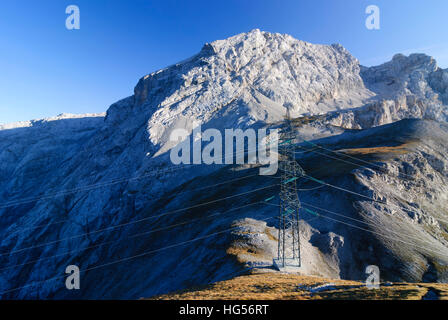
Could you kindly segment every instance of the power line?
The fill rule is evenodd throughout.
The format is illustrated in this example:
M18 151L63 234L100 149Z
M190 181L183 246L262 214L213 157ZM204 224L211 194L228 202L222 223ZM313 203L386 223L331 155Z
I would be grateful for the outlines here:
M393 206L400 209L400 210L411 211L411 210L393 204L389 204L353 191L332 185L309 176L307 177L305 174L304 178L317 182L323 185L329 186L340 190L346 192L363 197L381 204ZM367 168L366 166L362 166L358 164L342 159L333 157L332 156L315 151L312 149L307 149L299 146L300 148L310 152L316 153L336 160L341 161L355 165L359 167ZM382 170L387 171L384 173L391 175L385 168L382 167L374 163L367 161L348 155L342 154L350 158L372 165L376 166ZM328 151L336 153L341 155L341 152L330 150L332 149L327 149L321 146L311 142L304 140L306 142L310 144L316 148L320 148ZM446 223L448 223L448 221L439 218L435 218L439 221ZM416 177L402 173L399 174L411 177L413 179ZM393 176L399 178L399 176L392 175Z
M121 183L128 182L135 180L141 179L152 176L157 174L169 172L181 169L190 165L184 164L185 165L174 166L170 168L151 171L145 174L139 176L128 178L114 179L107 182L99 183L80 187L76 188L63 190L56 192L36 197L30 198L15 199L0 205L0 209L33 202L49 199L70 194L78 192L88 191L103 187L109 186Z
M251 174L253 175L249 175L229 180L219 183L203 187L177 192L176 194L169 194L162 196L156 199L161 199L163 198L176 196L180 194L198 191L230 183L241 180L256 176L259 176L256 174ZM58 221L47 224L43 224L38 226L21 228L19 230L15 230L11 233L7 235L10 236L21 232L25 230L31 230L49 226L59 224L66 222L71 222L71 220L69 219ZM142 203L146 203L149 201L145 201Z
M326 157L329 158L343 162L353 165L360 168L364 168L373 169L367 166L363 166L359 164L353 162L338 158L330 156L330 155L323 153L315 151L314 152L311 148L309 151L310 152L315 153ZM299 148L304 149L303 147L299 146L298 146Z
M314 181L321 184L340 190L351 194L356 195L375 202L388 206L396 207L397 208L404 211L413 212L413 211L392 203L388 203L370 197L350 190L340 187L332 185L328 183L317 179L307 175L304 175L303 178ZM442 219L436 218L435 219L445 223L448 223L448 221Z
M311 191L319 189L324 187L326 186L322 185L320 186L319 186L311 188L297 188L297 191Z
M40 228L47 227L52 225L61 224L65 222L70 221L70 219L64 219L66 220L62 220L54 222L47 224L42 224L37 226L20 228L19 230L15 230L7 235L5 236L11 236L24 231L27 230L32 230Z
M369 223L355 218L345 215L326 209L304 202L301 203L305 206L306 206L314 208L331 214L349 219L366 225L371 226ZM409 238L414 240L414 237L401 233L399 233L393 230L387 229L389 228L384 228L384 231L390 232L400 236L405 236ZM428 244L432 244L434 243L424 240L422 241Z
M201 164L184 164L182 165L176 165L166 169L162 169L154 170L142 175L136 177L115 179L111 180L107 182L89 185L76 188L58 191L52 194L48 194L36 197L28 198L17 199L1 204L0 205L0 209L33 202L43 200L50 199L55 197L62 196L78 192L87 191L93 190L99 188L112 185L131 181L141 179L152 176L158 174L168 172L172 172L181 169L183 169L188 166L196 165L196 166ZM228 155L237 155L242 153L246 153L257 151L257 146L255 149L247 150L242 150L238 152L234 152L232 151L224 155L225 158ZM213 164L216 165L230 165L229 164L222 164ZM278 141L279 140L274 140L270 143Z
M303 141L309 144L310 144L316 148L319 148L333 153L353 159L381 169L385 173L395 177L400 178L400 177L393 174L387 169L373 162L364 160L339 151L337 151L325 148L321 146L306 140ZM409 177L405 180L410 180L408 179L414 180L415 178L414 176L399 172L398 174L401 175ZM309 151L323 155L332 158L332 157L328 155L314 151L308 150ZM359 165L342 159L333 158L334 159L347 162L353 164L360 166ZM299 146L299 148L304 149L306 148L304 148ZM401 178L404 179L406 178Z
M203 187L179 192L176 195L189 192L192 192L221 185L244 179L251 177L256 176L256 174L252 175L250 175L215 184L210 186ZM70 221L70 219L66 219L64 220L55 222L47 224L43 224L38 226L31 227L27 227L22 229L16 230L11 234L9 235L13 235L23 231L26 230L34 229L43 227L47 227L51 225L60 224L65 222ZM54 241L49 244L51 244L59 242L66 239L59 239L61 240ZM40 247L40 245L36 246L33 246L25 249L32 249L30 248ZM8 253L2 253L0 256L3 256ZM21 249L17 251L15 252L19 252L23 250ZM159 198L162 198L167 197L163 196ZM86 233L85 235L89 234L91 233ZM241 151L246 152L246 150ZM240 153L242 152L238 152L236 154ZM247 150L248 153L250 151L248 150ZM172 196L173 195L168 195L168 196ZM133 223L137 223L135 222L130 222ZM83 236L83 235L79 235L79 236ZM101 185L104 186L104 184ZM97 186L99 185L94 185ZM154 217L149 217L152 218ZM110 228L105 228L108 229Z
M210 204L248 194L276 186L279 184L275 184L264 187L259 188L249 191L210 201L202 203L197 204L192 206L171 211L160 214L161 215L152 216L129 222L119 224L119 225L109 227L100 229L90 232L69 237L56 240L41 244L35 245L28 247L15 250L9 252L1 253L0 256L8 255L18 253L23 251L37 248L61 242L66 240L70 240L97 233L115 229L121 227L145 221L170 214L171 214Z
M192 223L198 221L211 218L212 217L225 214L229 212L235 211L243 208L263 203L266 203L262 201L258 201L253 203L252 203L237 207L238 208L233 208L224 212L220 212L213 214L209 215L205 217L185 221L164 227L156 229L141 233L138 233L125 238L126 239L118 239L104 242L94 245L76 249L68 251L55 255L38 259L24 263L20 264L13 265L2 268L0 270L1 271L13 268L30 264L42 261L51 259L57 257L62 256L76 252L83 251L94 248L124 240L129 239L137 238L145 235L157 232L174 228L180 226Z
M321 217L337 222L344 224L351 227L375 234L388 238L388 239L397 241L422 249L438 254L441 254L437 251L435 251L430 249L426 247L419 246L416 244L405 241L395 237L391 237L391 236L374 231L357 226L350 224L350 223L331 218L321 213L318 213L319 217L314 218L316 219L320 217ZM318 210L326 211L330 213L337 214L333 212L326 209L322 209L320 207ZM269 203L269 205L275 206L279 205ZM448 258L448 255L441 255L443 256L447 258ZM344 216L348 219L350 217ZM304 204L303 201L302 204Z
M203 236L194 238L190 240L185 241L168 246L153 250L148 251L132 256L120 259L107 263L102 264L92 267L81 270L80 269L80 273L98 269L117 264L123 262L128 261L151 254L169 249L180 246L200 240L208 238L234 230L240 227L238 226L213 233ZM2 295L19 290L30 287L47 282L61 279L67 276L59 276L52 278L35 282L24 286L18 287L1 292L0 291L0 295ZM274 217L271 217L266 219L260 221L266 221Z
M432 250L427 247L418 246L418 245L405 241L401 239L395 238L385 234L383 234L367 229L357 226L353 225L349 223L345 222L323 215L321 215L323 218L335 221L361 230L375 234L376 234L383 237L410 245L424 250L429 251L438 255L440 255L440 252ZM442 257L448 258L448 255L441 254Z
M402 210L409 211L413 211L393 204L388 204L384 202L366 196L340 187L329 185L331 184L324 183L324 184L337 189L363 197L376 202L379 203L387 205L393 206ZM325 154L310 150L308 150L308 151L322 155L333 159L351 164L357 166L357 167L373 169L366 166L363 166L346 160L330 156L330 155ZM398 176L391 174L384 168L373 163L359 159L355 157L349 157L360 161L371 164L371 165L375 165L382 169L385 173L389 175L400 179L405 179ZM439 218L435 218L435 219L444 223L448 223L448 221ZM340 153L335 151L321 147L323 149L327 150L331 152ZM321 183L315 179L311 178L313 181ZM313 143L312 144L314 145L319 146ZM303 149L305 148L298 146ZM405 175L407 174L399 173ZM413 176L407 175L411 177ZM406 179L404 180L408 180L410 179Z
M311 188L298 188L295 190L300 191L311 191L316 190L327 186L323 185L319 185L319 186ZM281 177L267 176L268 177L276 179L281 179ZM312 171L312 172L316 172L320 170L314 170L316 171ZM287 185L286 187L288 188Z
M131 178L123 179L116 179L105 183L95 184L88 186L81 187L73 189L63 190L53 194L47 194L46 196L34 198L18 199L14 201L8 202L0 205L0 209L13 206L27 203L41 200L48 199L58 196L66 195L71 193L83 191L87 191L95 188L102 187L124 182L128 182L136 179L140 179L154 174L166 172L172 172L172 171L184 168L188 164L185 164L177 167L173 167L163 170L156 170L155 173L151 172L144 175L139 176ZM21 228L8 235L13 235L26 230L31 230L43 227L47 227L53 225L59 224L70 221L70 219L64 219L64 220L53 222L48 224L44 224L36 226ZM241 153L249 153L255 150L250 151L249 150L244 150L235 153L231 152L232 154L237 155ZM180 194L186 192L193 192L193 191L207 188L209 187L205 187L192 190L187 190L176 194ZM213 186L218 186L224 183L220 183ZM162 196L158 199L166 197L167 196ZM239 179L235 179L232 181L241 180ZM270 143L277 141L276 139Z

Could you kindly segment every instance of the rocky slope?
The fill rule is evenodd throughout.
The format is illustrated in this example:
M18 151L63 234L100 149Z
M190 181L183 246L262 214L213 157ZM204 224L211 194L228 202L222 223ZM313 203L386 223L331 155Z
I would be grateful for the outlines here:
M383 279L398 281L414 281L429 280L447 282L448 237L447 230L448 224L446 203L448 194L447 183L446 142L448 138L448 126L439 122L415 120L401 120L395 123L361 131L349 131L313 141L321 147L315 149L306 143L298 144L300 152L297 159L309 175L332 186L322 185L306 178L302 179L300 196L303 207L314 212L302 211L301 240L304 273L332 278L364 279L366 265L379 265ZM254 220L245 220L237 223L242 231L234 231L235 238L229 250L241 262L254 267L261 265L269 266L276 253L276 231L267 227L265 222Z
M446 172L447 110L447 71L437 67L433 59L424 55L396 56L392 61L377 67L365 68L340 45L316 45L297 40L291 36L254 31L206 44L198 54L184 61L143 77L135 87L134 94L112 105L105 115L73 116L2 126L0 132L0 228L3 235L0 245L0 289L2 298L135 298L154 295L222 279L248 265L268 266L274 253L276 207L259 202L277 193L275 177L257 177L257 170L246 166L172 166L168 152L174 145L168 138L173 129L184 128L190 131L199 124L205 129L276 127L288 108L300 124L299 137L377 164L366 168L329 158L319 153L302 153L298 157L306 170L331 183L381 200L382 204L325 187L300 194L305 202L361 220L366 231L323 218L301 223L307 273L336 278L360 279L367 264L378 264L387 279L417 281L427 279L445 281L447 257L446 246ZM67 291L64 284L65 266L76 263L83 271L81 291ZM239 227L255 229L255 236L244 239L237 232ZM401 172L412 177L410 181L392 177ZM394 231L394 239L378 235ZM317 187L305 181L304 189ZM272 232L266 233L263 218ZM263 251L261 256L249 251ZM409 118L426 119L400 121Z

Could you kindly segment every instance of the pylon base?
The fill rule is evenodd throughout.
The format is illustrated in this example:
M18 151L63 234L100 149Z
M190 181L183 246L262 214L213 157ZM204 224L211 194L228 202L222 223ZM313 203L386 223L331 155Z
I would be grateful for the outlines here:
M299 273L304 270L297 258L285 258L283 264L283 259L273 259L273 266L277 269L282 272Z

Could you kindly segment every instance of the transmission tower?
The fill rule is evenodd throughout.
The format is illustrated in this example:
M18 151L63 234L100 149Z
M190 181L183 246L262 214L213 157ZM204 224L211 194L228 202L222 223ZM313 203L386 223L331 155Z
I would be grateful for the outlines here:
M295 160L295 150L294 141L296 138L296 133L295 126L290 116L289 108L287 110L286 118L280 132L279 156L280 160L279 167L281 178L279 216L278 251L277 259L274 259L274 263L278 268L293 267L301 267L299 223L299 210L301 206L297 191L297 180L304 175L304 171Z

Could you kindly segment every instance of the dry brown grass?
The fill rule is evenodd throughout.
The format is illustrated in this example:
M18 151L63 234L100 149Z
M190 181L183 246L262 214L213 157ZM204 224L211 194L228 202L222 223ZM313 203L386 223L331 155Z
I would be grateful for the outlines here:
M360 148L353 148L341 150L339 151L350 155L363 155L386 154L403 154L408 153L410 148L412 147L412 143L405 143L400 145L391 147L382 147Z
M430 288L437 292L440 299L448 299L448 284L431 284L397 283L386 286L382 286L378 289L368 289L363 282L343 280L331 280L318 277L304 276L271 272L266 272L242 276L229 280L219 282L200 288L154 297L154 299L199 300L205 299L228 300L284 300L337 299L352 300L379 299L394 300L398 299L403 300L419 300L423 298ZM330 290L312 293L308 288L326 284L334 284L334 290Z
M253 257L252 258L252 260L263 259L268 259L271 257L264 252L264 251L251 248L243 248L232 246L226 250L226 253L231 256L235 257L239 263L245 263L248 261L247 256Z

